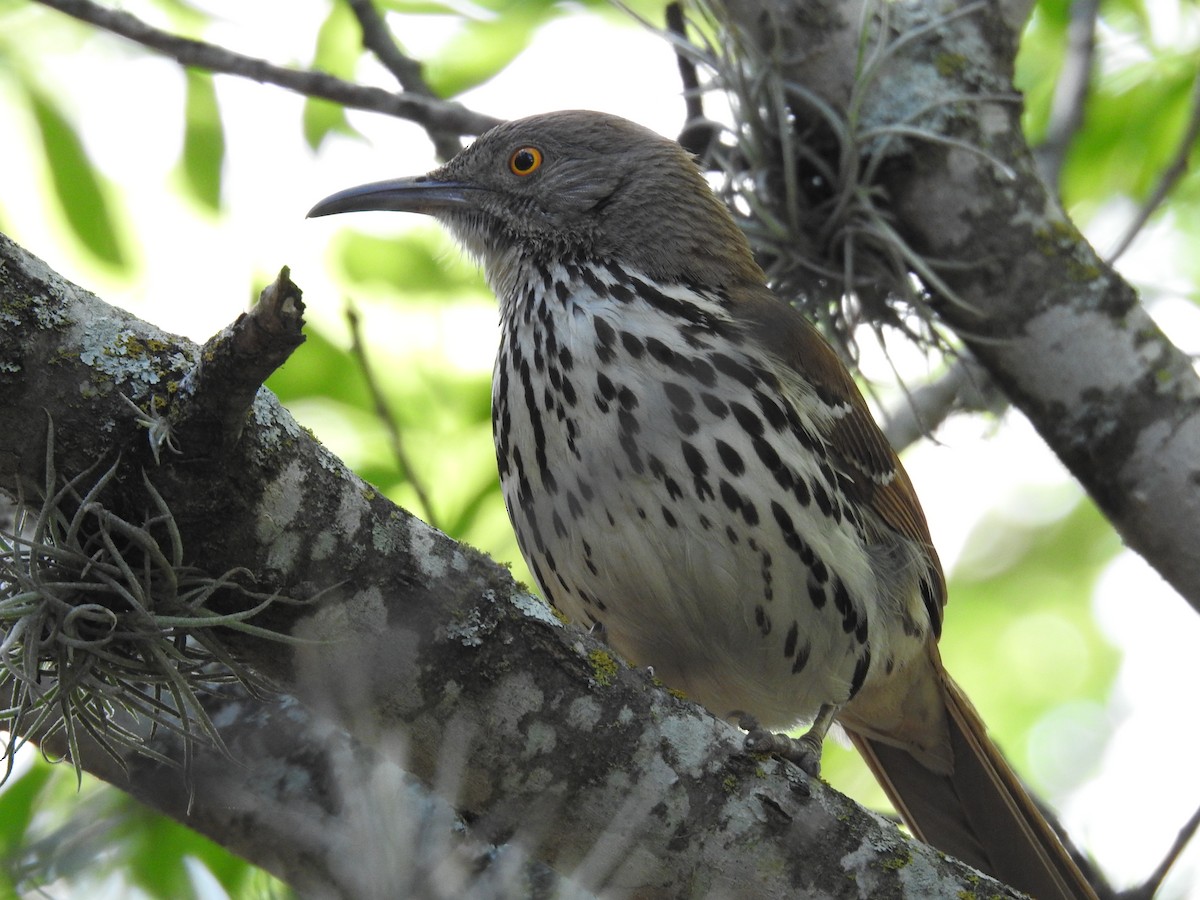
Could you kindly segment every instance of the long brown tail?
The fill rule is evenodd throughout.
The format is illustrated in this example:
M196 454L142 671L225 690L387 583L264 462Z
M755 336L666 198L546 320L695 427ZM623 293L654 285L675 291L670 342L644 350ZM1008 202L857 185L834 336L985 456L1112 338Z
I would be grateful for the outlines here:
M986 728L963 691L945 674L944 691L954 768L948 776L932 771L906 751L848 729L850 737L915 837L1041 900L1095 900L1096 894L986 732Z

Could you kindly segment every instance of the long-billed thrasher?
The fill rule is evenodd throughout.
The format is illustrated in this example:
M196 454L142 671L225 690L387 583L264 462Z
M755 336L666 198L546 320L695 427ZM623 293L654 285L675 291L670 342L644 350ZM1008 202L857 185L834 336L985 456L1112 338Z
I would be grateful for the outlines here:
M512 121L492 129L448 163L425 175L350 188L318 202L309 216L364 210L396 210L434 215L480 261L501 305L501 341L494 373L492 411L496 454L505 502L525 559L545 596L572 620L601 629L610 646L719 715L779 729L812 719L812 729L787 749L815 773L824 734L835 719L843 725L916 836L1041 899L1092 896L1084 879L991 741L972 706L941 665L938 649L946 584L913 486L838 356L800 314L774 296L733 218L680 145L619 117L571 110Z

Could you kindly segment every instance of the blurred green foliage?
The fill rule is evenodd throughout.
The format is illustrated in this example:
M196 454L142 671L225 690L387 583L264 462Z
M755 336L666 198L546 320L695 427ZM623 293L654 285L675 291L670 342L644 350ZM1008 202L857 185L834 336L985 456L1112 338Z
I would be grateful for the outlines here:
M330 243L329 261L365 320L366 358L414 467L407 473L396 458L360 364L337 329L312 328L303 349L268 381L271 389L337 453L386 495L505 562L519 559L497 487L490 435L488 378L480 366L455 366L435 345L398 350L377 335L409 331L452 332L456 316L494 316L493 300L477 273L435 228L380 237L346 228ZM971 541L981 554L994 556L997 541L1008 547L1004 568L984 574L965 572L951 580L944 656L1020 766L1025 763L1029 730L1066 697L1105 700L1117 661L1090 618L1089 597L1097 574L1118 548L1117 539L1089 501L1080 500L1064 517L1035 527L989 517ZM39 762L0 790L0 897L61 878L84 894L108 872L119 871L151 897L193 897L185 858L202 863L232 897L283 896L284 889L210 842L89 780L77 795L73 773ZM1102 5L1099 62L1082 129L1072 142L1063 174L1064 203L1083 220L1120 197L1139 203L1149 194L1178 150L1195 94L1200 44L1164 43L1144 0L1108 0ZM0 0L0 85L35 121L51 195L82 255L101 267L128 267L131 254L119 225L120 194L91 158L77 115L44 76L37 51L47 41L80 40L81 26L23 0ZM493 77L530 45L544 24L583 8L620 17L606 2L482 0L473 4L379 0L403 45L406 16L436 16L448 23L446 40L422 62L434 93L450 98ZM221 211L226 139L218 93L208 73L188 72L178 173L181 193L209 213ZM1032 143L1044 137L1066 46L1071 4L1065 0L1040 0L1025 35L1016 74L1026 102L1025 125ZM365 59L357 23L346 4L329 0L328 13L309 43L313 67L351 80ZM297 132L314 149L333 133L354 134L340 105L306 99ZM1175 187L1167 212L1192 244L1200 243L1200 180L1194 165ZM851 754L829 747L824 772L836 786L872 803L882 797ZM202 37L213 23L208 12L183 0L147 0L155 11L185 33ZM1197 5L1178 0L1172 10L1197 32ZM661 2L646 0L631 5L652 21L661 21ZM413 478L424 484L433 508L420 511ZM7 217L0 179L0 224ZM677 84L647 86L677 92Z
M211 75L188 69L186 76L185 124L180 169L185 190L200 204L213 212L219 211L221 200L222 171L225 158L225 139L218 101Z
M29 82L26 87L29 104L38 128L57 203L75 235L97 261L117 267L124 267L128 262L126 252L120 244L103 177L91 164L82 141L74 126L54 99Z
M88 777L80 788L71 766L54 765L39 756L26 769L13 775L0 792L0 896L61 896L65 887L75 896L113 895L111 885L115 877L128 891L139 890L143 897L200 900L213 895L188 870L200 866L229 897L248 900L292 897L291 889L188 828L152 812L128 796Z

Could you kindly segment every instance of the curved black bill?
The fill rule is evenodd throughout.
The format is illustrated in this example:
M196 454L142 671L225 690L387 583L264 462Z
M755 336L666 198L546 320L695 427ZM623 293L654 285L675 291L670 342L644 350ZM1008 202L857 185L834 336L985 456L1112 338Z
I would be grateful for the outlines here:
M380 210L435 214L442 210L471 203L469 196L474 187L468 184L432 180L427 175L369 183L349 188L333 194L319 201L306 215L311 218L346 212Z

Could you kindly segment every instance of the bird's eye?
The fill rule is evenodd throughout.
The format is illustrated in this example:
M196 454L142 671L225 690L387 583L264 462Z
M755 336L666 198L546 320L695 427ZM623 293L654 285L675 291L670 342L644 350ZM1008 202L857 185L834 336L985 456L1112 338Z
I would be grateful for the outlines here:
M509 168L512 173L519 176L529 175L540 167L543 161L543 155L536 147L525 146L519 148L513 152L509 159Z

